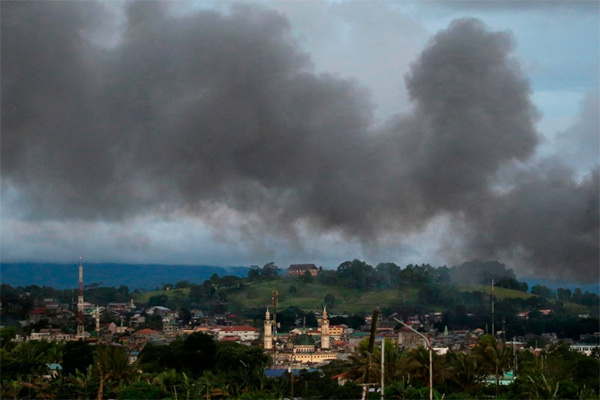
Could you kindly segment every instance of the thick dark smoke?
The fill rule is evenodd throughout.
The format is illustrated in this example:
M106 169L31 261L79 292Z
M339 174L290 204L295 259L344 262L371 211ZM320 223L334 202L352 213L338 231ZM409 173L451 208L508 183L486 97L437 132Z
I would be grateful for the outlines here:
M501 191L493 189L499 170L529 159L537 144L536 111L529 99L529 83L510 54L513 44L508 34L491 32L477 20L459 20L435 36L412 67L405 81L416 109L409 115L389 121L385 129L374 131L369 93L355 82L313 73L309 56L298 50L285 19L272 11L240 5L227 14L209 11L175 17L159 2L126 2L126 21L121 39L113 46L99 45L98 36L106 17L102 5L79 2L3 2L2 7L2 184L16 187L23 197L32 219L122 220L135 215L185 209L197 218L210 219L211 205L220 204L255 216L267 226L291 237L299 221L317 232L336 231L364 242L375 243L380 234L415 232L437 216L446 215L462 222L465 257L515 256L528 267L586 279L597 279L598 253L598 173L578 184L569 170L554 161L524 169Z

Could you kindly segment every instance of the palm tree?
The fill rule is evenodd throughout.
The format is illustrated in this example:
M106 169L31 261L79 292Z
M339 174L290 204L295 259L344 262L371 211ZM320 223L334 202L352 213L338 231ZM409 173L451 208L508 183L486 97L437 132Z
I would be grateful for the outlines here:
M129 353L122 348L115 346L105 346L97 348L94 354L94 375L98 377L99 381L99 387L97 395L97 400L102 400L104 393L104 387L107 383L110 389L117 382L121 381L128 382L133 377L136 372L135 367L129 363Z
M450 380L456 384L464 393L468 393L485 379L485 372L481 363L477 357L463 353L457 353L450 351L446 356L449 366L451 372L450 376Z
M348 373L348 377L356 383L372 383L376 382L377 374L370 374L369 382L365 382L367 370L371 371L377 369L377 359L378 358L368 353L368 340L364 340L360 342L359 347L356 352L352 354L349 358L351 364Z
M385 347L385 377L385 383L402 380L407 374L406 364L407 365L406 359L402 357L402 353L398 346L393 343L389 340L386 340ZM381 366L379 360L381 360L381 347L376 347L374 351L374 363L373 367L375 376L380 376L381 372Z
M77 369L75 375L70 375L66 378L64 388L65 393L68 393L72 395L76 395L76 399L87 399L91 397L92 393L96 392L96 383L93 378L92 365L89 365L85 373L78 370Z
M22 377L18 374L15 379L11 381L7 388L5 388L5 384L3 382L2 389L2 398L5 398L11 396L16 400L18 400L20 391L24 386L26 382L22 380Z
M159 387L166 392L172 392L176 400L179 394L183 394L186 399L189 399L189 389L187 392L185 389L187 385L182 385L184 380L186 384L188 380L184 373L184 378L181 378L175 369L169 369L171 370L164 371L157 375L152 379L152 385ZM181 392L183 388L183 393Z
M524 386L524 392L528 397L530 399L556 399L559 388L559 383L557 382L554 386L546 377L542 372L538 375L527 375Z
M498 395L499 379L509 367L511 352L506 346L505 342L498 343L492 335L483 335L478 344L473 351L474 356L477 357L486 372L495 376L496 396Z

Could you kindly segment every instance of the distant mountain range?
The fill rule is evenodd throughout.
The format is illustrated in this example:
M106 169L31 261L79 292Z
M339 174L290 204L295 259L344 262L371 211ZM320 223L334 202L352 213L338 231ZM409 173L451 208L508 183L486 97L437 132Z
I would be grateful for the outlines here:
M131 289L153 289L167 283L175 284L180 281L186 280L192 283L202 283L215 273L220 276L231 275L247 277L249 268L242 266L235 266L225 267L198 265L189 266L185 265L129 264L103 263L84 263L84 285L89 285L95 283L107 287L117 287L124 285ZM0 263L0 282L14 286L26 286L31 285L48 286L58 289L78 288L78 264L38 263Z
M96 283L106 287L117 287L125 285L132 290L137 289L154 289L168 283L175 284L180 281L186 280L192 283L201 283L215 273L220 276L231 275L244 277L248 275L249 267L243 266L232 266L226 267L199 265L126 264L110 263L84 263L84 285ZM0 263L0 282L14 286L44 285L59 289L78 288L78 264L72 263ZM527 282L529 289L536 284L544 285L555 291L558 287L567 288L573 290L578 287L585 291L600 294L600 284L584 284L546 279L538 279L530 277L518 280Z

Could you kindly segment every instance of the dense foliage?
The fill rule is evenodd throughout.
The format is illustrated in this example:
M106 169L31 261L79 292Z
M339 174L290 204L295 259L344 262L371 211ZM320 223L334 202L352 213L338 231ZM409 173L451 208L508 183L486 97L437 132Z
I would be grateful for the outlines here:
M262 370L270 365L270 358L259 347L248 347L234 343L217 343L209 336L198 333L177 340L167 345L147 345L133 364L128 362L129 353L120 346L93 346L84 342L52 343L37 341L20 343L8 342L1 349L2 361L1 398L31 399L36 398L77 398L81 399L102 398L131 399L182 398L188 399L211 398L228 398L243 399L297 397L312 399L347 399L360 397L360 384L365 383L366 369L370 370L369 381L378 387L381 377L380 359L381 347L377 346L369 357L366 340L347 361L335 361L315 372L303 371L293 377L287 372L279 378L267 378ZM598 399L600 358L597 351L592 358L573 351L564 343L550 346L539 355L526 351L517 351L491 336L484 335L471 352L449 352L444 356L433 354L433 381L436 398L464 399L469 398L536 399ZM385 348L385 398L428 399L428 350L422 347L406 349L387 341ZM516 373L516 379L508 385L497 385L498 380L508 369ZM63 363L64 369L53 377L48 367L49 363ZM349 381L341 387L336 378L341 374Z

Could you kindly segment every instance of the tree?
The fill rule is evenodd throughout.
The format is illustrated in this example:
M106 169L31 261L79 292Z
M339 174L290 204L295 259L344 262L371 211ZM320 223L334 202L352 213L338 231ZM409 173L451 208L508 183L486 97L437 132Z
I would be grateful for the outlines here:
M542 297L549 298L549 299L554 298L554 294L552 290L551 289L547 287L542 285L536 284L531 289L531 293Z
M562 301L571 301L571 289L559 288L557 290L557 298Z
M187 308L183 307L179 309L178 314L178 315L181 320L183 325L188 325L192 318L192 314L190 310Z
M209 281L210 283L214 285L218 286L220 282L220 278L218 274L214 273L210 276Z
M187 336L184 341L182 349L183 351L181 361L184 366L196 376L198 376L202 371L211 369L215 365L217 347L213 338L207 334L196 332Z
M459 266L455 266L450 269L450 277L456 282L461 282L465 284L479 284L490 285L493 278L497 282L505 278L516 278L512 269L507 269L504 264L494 260L483 261L479 260L473 260L464 263Z
M482 383L485 377L485 372L481 363L477 357L463 353L456 353L451 351L446 354L446 359L448 362L450 369L449 379L464 393L469 394Z
M227 275L223 277L222 277L220 281L220 286L223 288L231 288L238 287L242 283L242 279L236 276L232 275Z
M313 277L310 273L309 271L305 271L299 278L301 279L299 280L305 284L309 284L312 283L314 278Z
M63 359L62 366L64 375L74 374L78 371L85 374L87 370L88 366L92 365L94 360L93 349L88 343L81 341L70 341L65 344L63 352Z
M340 264L337 269L337 274L342 280L346 281L349 286L364 291L371 289L375 284L375 271L372 266L363 261L356 259L352 261L347 261Z
M155 386L143 381L140 381L124 387L119 390L117 397L118 400L124 400L129 399L133 400L152 399L157 399L166 398L168 395L168 393Z
M7 327L0 328L0 347L5 348L6 348L9 343L16 337L16 328L11 326Z
M119 382L127 384L135 373L135 367L129 363L129 353L121 347L113 346L101 346L96 349L94 353L93 374L97 377L99 384L97 399L100 400L104 398L105 385L109 384L107 388L112 395L116 386Z
M248 274L248 279L251 281L256 281L260 278L261 274L261 271L259 267L255 265L254 265L250 267Z
M375 383L377 379L375 374L369 373L368 382L367 381L367 371L375 370L377 363L377 359L368 352L368 339L360 341L359 348L354 353L349 356L350 366L347 372L348 377L354 382L359 384L368 383Z
M381 288L391 288L398 287L401 281L401 271L399 266L394 263L381 263L376 266L375 270L376 274L377 286Z
M166 304L169 299L168 295L163 294L161 295L150 296L148 305L149 307L160 306L166 306Z
M178 282L177 282L175 286L178 289L186 288L191 287L192 284L188 281L187 280L183 280Z
M483 335L472 353L476 356L486 372L495 376L496 398L498 394L499 379L504 373L509 366L511 353L510 350L506 346L505 342L499 343L496 340L492 335Z
M270 262L266 264L265 264L262 269L261 274L263 278L270 279L278 277L278 271L281 269L277 266L276 266L274 262Z
M348 316L346 324L351 328L354 329L360 329L366 322L365 323L365 318L363 316L356 314L355 314Z
M333 307L335 303L335 297L330 293L328 293L324 298L324 304L328 307Z
M241 345L237 343L219 343L216 358L216 369L222 373L227 375L229 381L234 381L239 383L242 388L249 389L256 389L260 384L264 369L270 362L270 358L260 347L249 347Z

